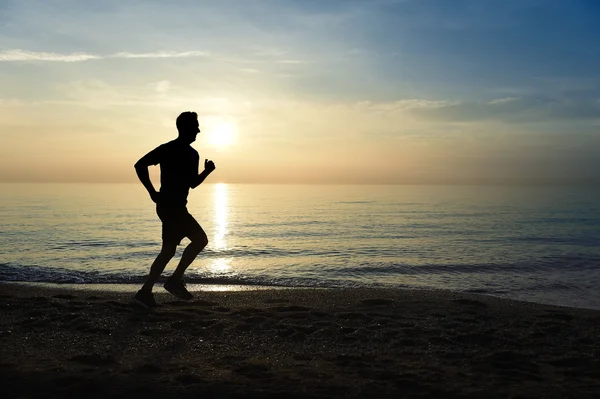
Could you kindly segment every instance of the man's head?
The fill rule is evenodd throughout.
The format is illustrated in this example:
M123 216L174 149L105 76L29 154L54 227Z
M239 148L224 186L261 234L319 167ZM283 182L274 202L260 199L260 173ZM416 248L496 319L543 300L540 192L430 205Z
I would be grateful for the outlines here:
M200 132L199 125L196 113L187 111L182 113L177 117L176 121L176 125L179 133L179 137L187 142L191 143L195 141L196 135Z

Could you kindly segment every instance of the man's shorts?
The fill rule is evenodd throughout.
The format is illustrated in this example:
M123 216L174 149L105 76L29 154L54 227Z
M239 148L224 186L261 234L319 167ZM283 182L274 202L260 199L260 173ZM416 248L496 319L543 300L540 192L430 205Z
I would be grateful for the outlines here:
M169 245L179 245L184 236L190 238L199 233L203 233L203 231L199 224L189 212L185 206L172 207L162 206L157 206L156 210L159 217L162 222L162 235L163 243Z

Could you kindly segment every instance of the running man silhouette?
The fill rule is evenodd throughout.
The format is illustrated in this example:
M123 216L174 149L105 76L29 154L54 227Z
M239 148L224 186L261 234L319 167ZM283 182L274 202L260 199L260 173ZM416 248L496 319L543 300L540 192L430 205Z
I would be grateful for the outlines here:
M213 161L206 159L204 163L204 171L199 174L199 154L190 144L195 141L197 135L200 131L196 112L182 112L177 119L178 138L159 146L141 158L135 165L137 175L156 205L156 211L162 223L162 249L151 266L150 272L143 286L134 297L135 302L148 309L157 306L151 290L168 263L175 254L177 247L185 236L192 241L185 249L174 273L164 282L164 289L181 299L188 300L194 297L186 288L182 277L187 268L208 243L207 235L187 209L187 198L190 188L196 188L216 169ZM160 164L160 192L156 191L149 177L148 166Z

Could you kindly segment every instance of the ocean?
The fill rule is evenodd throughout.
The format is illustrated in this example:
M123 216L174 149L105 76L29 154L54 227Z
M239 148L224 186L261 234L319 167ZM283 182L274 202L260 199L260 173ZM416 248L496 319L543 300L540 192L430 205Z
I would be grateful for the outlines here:
M600 309L600 186L532 186L316 185L271 185L203 184L190 194L188 208L207 233L210 243L186 272L188 284L249 285L295 287L380 287L406 289L439 289L484 294L534 302L586 308ZM88 284L141 284L161 245L161 225L152 202L141 184L43 184L3 183L0 187L0 281ZM175 258L168 264L165 275L174 269L183 249L188 241L184 239Z

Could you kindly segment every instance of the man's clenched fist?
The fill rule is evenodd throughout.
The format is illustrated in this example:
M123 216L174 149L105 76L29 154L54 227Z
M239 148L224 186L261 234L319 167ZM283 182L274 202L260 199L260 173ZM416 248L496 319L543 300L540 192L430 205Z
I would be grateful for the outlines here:
M205 158L204 169L210 173L216 169L216 167L213 161L211 160L206 159Z

